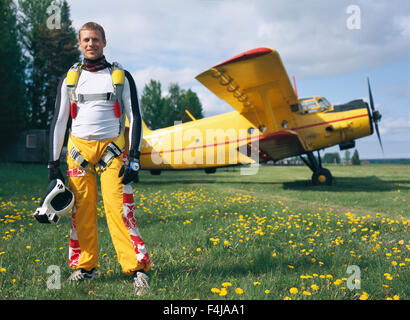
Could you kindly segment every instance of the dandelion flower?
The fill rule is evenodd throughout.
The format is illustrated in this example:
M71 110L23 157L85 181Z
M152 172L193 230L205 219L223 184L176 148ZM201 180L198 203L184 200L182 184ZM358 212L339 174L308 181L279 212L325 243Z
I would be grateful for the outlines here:
M31 247L32 246L28 245L27 244L26 249L31 249Z
M261 283L257 281L253 282L254 286L260 285Z
M399 295L394 295L393 298L393 300L399 300L400 299Z
M288 291L292 294L297 294L298 293L298 289L294 287L293 287Z
M271 291L267 289L263 292L265 292L265 294L269 294L270 292Z
M312 295L311 294L311 292L307 291L303 291L303 295L308 296Z
M240 295L243 294L243 289L239 288L237 288L236 287L235 292Z
M211 291L211 292L216 293L220 293L220 289L216 288L212 288Z
M224 296L227 295L227 291L226 288L222 288L219 293L220 296Z
M0 272L2 272L2 273L7 271L7 269L5 268L0 268Z
M320 288L315 284L313 284L312 286L311 284L311 289L315 291L316 291Z
M363 292L359 299L362 300L367 300L368 298L368 294L365 292Z
M223 287L229 287L233 285L229 282L225 282L223 283L222 284Z

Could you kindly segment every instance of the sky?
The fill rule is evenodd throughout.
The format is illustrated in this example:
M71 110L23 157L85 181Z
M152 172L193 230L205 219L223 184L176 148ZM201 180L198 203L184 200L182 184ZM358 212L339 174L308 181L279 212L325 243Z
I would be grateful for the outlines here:
M382 152L375 134L355 141L361 159L382 158L410 158L410 0L311 0L307 1L291 0L142 0L90 1L70 0L72 25L78 30L85 22L94 21L105 27L107 46L104 51L107 60L120 62L133 76L140 96L146 83L153 79L161 82L164 95L170 83L177 83L184 89L191 89L199 95L206 118L235 110L199 83L194 77L219 63L248 50L260 47L268 47L278 51L289 76L295 75L298 97L320 95L325 97L334 105L357 99L369 100L366 77L369 77L376 109L382 113L382 119L379 125L384 152ZM339 147L331 147L324 152L339 152Z

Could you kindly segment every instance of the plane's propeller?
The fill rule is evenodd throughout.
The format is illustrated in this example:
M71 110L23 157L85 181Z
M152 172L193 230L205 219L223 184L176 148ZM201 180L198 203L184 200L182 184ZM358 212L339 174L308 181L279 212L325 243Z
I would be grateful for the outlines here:
M379 130L378 126L378 122L380 122L382 116L380 112L377 110L375 110L373 98L371 89L370 84L369 78L367 77L368 88L369 94L369 99L371 111L371 120L373 121L376 131L379 142L381 148L383 153L384 153Z

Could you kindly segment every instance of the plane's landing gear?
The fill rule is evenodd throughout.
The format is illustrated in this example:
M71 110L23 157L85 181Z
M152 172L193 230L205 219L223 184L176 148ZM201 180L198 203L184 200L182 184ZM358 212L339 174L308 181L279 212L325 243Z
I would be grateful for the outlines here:
M312 177L312 181L313 185L331 185L332 183L333 178L329 170L325 168L322 167L321 159L319 151L318 152L318 158L317 158L312 154L314 153L310 151L306 153L307 157L307 160L305 157L301 156L300 157L303 161L312 171L313 172Z

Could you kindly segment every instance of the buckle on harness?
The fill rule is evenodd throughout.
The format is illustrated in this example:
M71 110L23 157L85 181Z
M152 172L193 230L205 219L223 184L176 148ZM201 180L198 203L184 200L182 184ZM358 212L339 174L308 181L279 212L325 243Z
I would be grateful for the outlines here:
M78 150L76 150L73 146L69 152L70 155L73 160L78 163L78 165L82 167L83 169L88 170L90 167L89 162L83 158Z
M122 154L122 150L113 142L111 142L106 148L106 149L103 155L96 165L95 168L96 172L99 174L106 170L107 167L112 163L113 159Z

